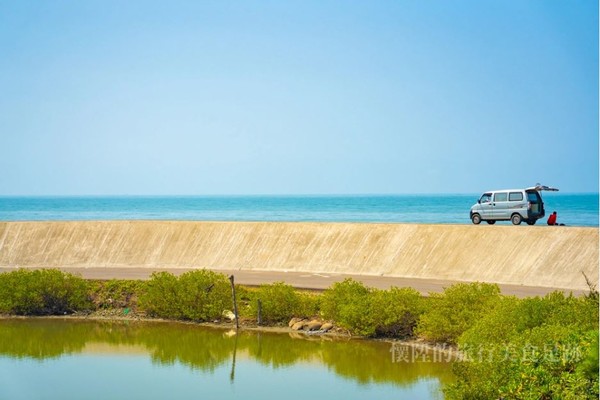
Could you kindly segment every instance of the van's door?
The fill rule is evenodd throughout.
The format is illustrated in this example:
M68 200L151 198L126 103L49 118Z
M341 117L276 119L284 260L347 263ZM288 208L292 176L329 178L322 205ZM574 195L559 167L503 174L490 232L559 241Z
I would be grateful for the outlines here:
M527 195L528 199L528 210L529 218L538 219L544 217L545 213L543 202L541 196L537 190L526 190Z
M551 187L537 183L536 186L528 188L526 190L528 196L529 206L529 210L530 218L538 219L545 217L545 209L541 194L541 191L551 191L555 192L560 190L557 188Z
M557 188L551 187L537 183L536 186L525 189L528 190L535 190L539 192L544 191L559 191L559 189Z
M492 205L492 213L493 219L499 220L503 220L510 219L510 213L508 201L508 192L495 192L494 195Z
M489 220L493 219L493 214L492 209L493 211L492 200L492 193L488 192L482 195L478 202L479 203L482 220Z

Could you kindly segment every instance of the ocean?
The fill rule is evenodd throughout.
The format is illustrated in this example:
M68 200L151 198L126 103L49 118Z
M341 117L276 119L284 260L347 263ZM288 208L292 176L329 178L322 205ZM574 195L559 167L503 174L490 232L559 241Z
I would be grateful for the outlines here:
M31 197L8 196L0 197L0 221L79 220L191 220L214 221L293 221L348 222L411 223L438 224L471 224L469 217L470 208L481 194L416 195L350 195L328 196L323 195L289 196L105 196ZM558 212L558 222L571 226L599 226L599 194L568 194L544 192L543 197L548 216L553 210ZM545 218L537 223L546 223ZM499 222L499 224L510 224L510 222Z

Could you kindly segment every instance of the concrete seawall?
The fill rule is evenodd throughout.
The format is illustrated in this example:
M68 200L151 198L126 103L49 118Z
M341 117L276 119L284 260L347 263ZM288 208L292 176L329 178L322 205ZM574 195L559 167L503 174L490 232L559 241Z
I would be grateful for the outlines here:
M62 267L106 268L117 267L171 268L195 268L342 273L394 276L412 278L486 282L583 290L587 287L582 271L595 283L599 278L599 228L575 227L521 226L330 223L226 222L142 221L91 221L53 222L0 222L0 267Z

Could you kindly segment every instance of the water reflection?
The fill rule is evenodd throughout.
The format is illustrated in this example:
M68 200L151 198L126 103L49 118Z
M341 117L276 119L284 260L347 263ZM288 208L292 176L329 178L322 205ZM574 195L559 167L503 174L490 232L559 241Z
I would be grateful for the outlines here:
M411 385L421 380L432 379L445 383L451 379L450 364L441 362L393 362L390 343L373 341L306 337L300 335L249 331L241 331L236 335L223 330L185 324L173 323L68 320L58 319L0 319L0 357L44 360L75 354L146 351L154 364L165 365L182 364L193 370L212 373L220 367L230 369L229 379L233 383L241 372L236 370L236 362L249 360L273 369L283 369L296 364L320 365L339 376L353 381L361 385L382 383L403 386Z

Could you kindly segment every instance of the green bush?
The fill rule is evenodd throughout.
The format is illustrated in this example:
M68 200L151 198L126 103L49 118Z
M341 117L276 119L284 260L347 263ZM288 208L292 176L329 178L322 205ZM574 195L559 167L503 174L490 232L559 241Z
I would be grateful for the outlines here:
M478 283L462 283L453 285L446 289L441 294L433 293L429 300L427 309L420 319L417 329L418 334L430 341L439 342L455 343L460 335L468 329L479 319L493 308L500 299L500 291L498 286L494 284Z
M341 326L356 334L365 336L410 337L423 310L423 300L420 294L416 290L408 288L393 288L389 290L378 290L365 287L362 283L347 278L342 282L336 283L324 292L321 299L321 309L324 317L335 321Z
M146 284L140 295L139 302L140 308L144 309L149 315L158 317L199 321L207 321L221 318L223 311L232 307L230 284L226 276L209 270L197 270L184 273L179 278L167 272L154 273Z
M368 295L370 290L361 283L350 278L346 278L344 281L335 283L329 288L324 291L321 297L321 312L324 318L335 321L340 322L342 310L347 306L357 301L361 298ZM343 312L348 313L345 309Z
M565 296L562 292L555 292L542 297L521 299L504 298L476 321L459 339L460 349L468 356L468 361L455 363L454 367L456 382L445 390L447 399L505 398L510 399L552 399L556 398L573 399L598 399L598 355L597 351L598 325L598 315L597 298Z
M200 321L207 321L221 318L223 311L232 309L232 302L230 282L224 274L217 273L207 270L199 270L185 273L179 277L179 301L182 313L185 319Z
M79 277L54 269L30 270L20 269L15 271L0 274L0 312L19 315L55 315L90 309L92 305L89 296L89 286L87 281Z
M318 316L320 312L321 306L321 295L313 292L300 291L298 293L300 301L299 311L298 309L296 316L301 317L309 318Z
M351 333L363 336L374 336L377 325L373 308L371 292L357 297L349 303L344 305L340 308L338 324L342 327L348 329Z
M262 320L266 322L277 323L286 322L293 317L303 314L303 299L293 287L283 282L274 282L276 283L262 285L251 294L253 298L250 303L251 317L256 318L258 314L258 300L261 300L262 310Z
M137 295L141 290L144 284L142 281L130 280L120 280L114 279L107 281L96 281L92 283L92 299L94 304L97 309L111 309L136 308L137 304Z
M583 361L579 367L580 371L590 380L593 382L594 380L598 381L599 371L600 366L599 361L599 332L593 330L588 332L589 343L588 346L588 351Z
M492 398L515 399L598 399L598 383L597 362L595 371L585 367L586 357L592 357L591 337L589 333L577 332L577 326L542 325L513 336L510 342L502 345L498 343L470 343L468 347L463 346L462 350L468 352L469 360L454 363L453 368L456 381L445 389L446 399L488 399Z
M347 329L354 334L369 336L374 335L375 331L375 325L371 308L371 301L370 296L372 289L367 288L362 283L347 277L344 281L335 283L329 288L324 291L321 298L321 310L322 316L326 319L334 321L340 326Z
M376 336L382 336L400 338L407 338L413 336L414 330L420 317L424 311L424 300L419 292L411 288L400 288L394 287L389 290L381 291L374 291L371 296L371 310L373 314L376 327L374 332Z
M151 276L150 280L145 284L139 296L139 307L144 310L151 316L166 318L181 319L183 316L180 311L178 301L179 291L178 278L173 274L166 272L154 272Z

